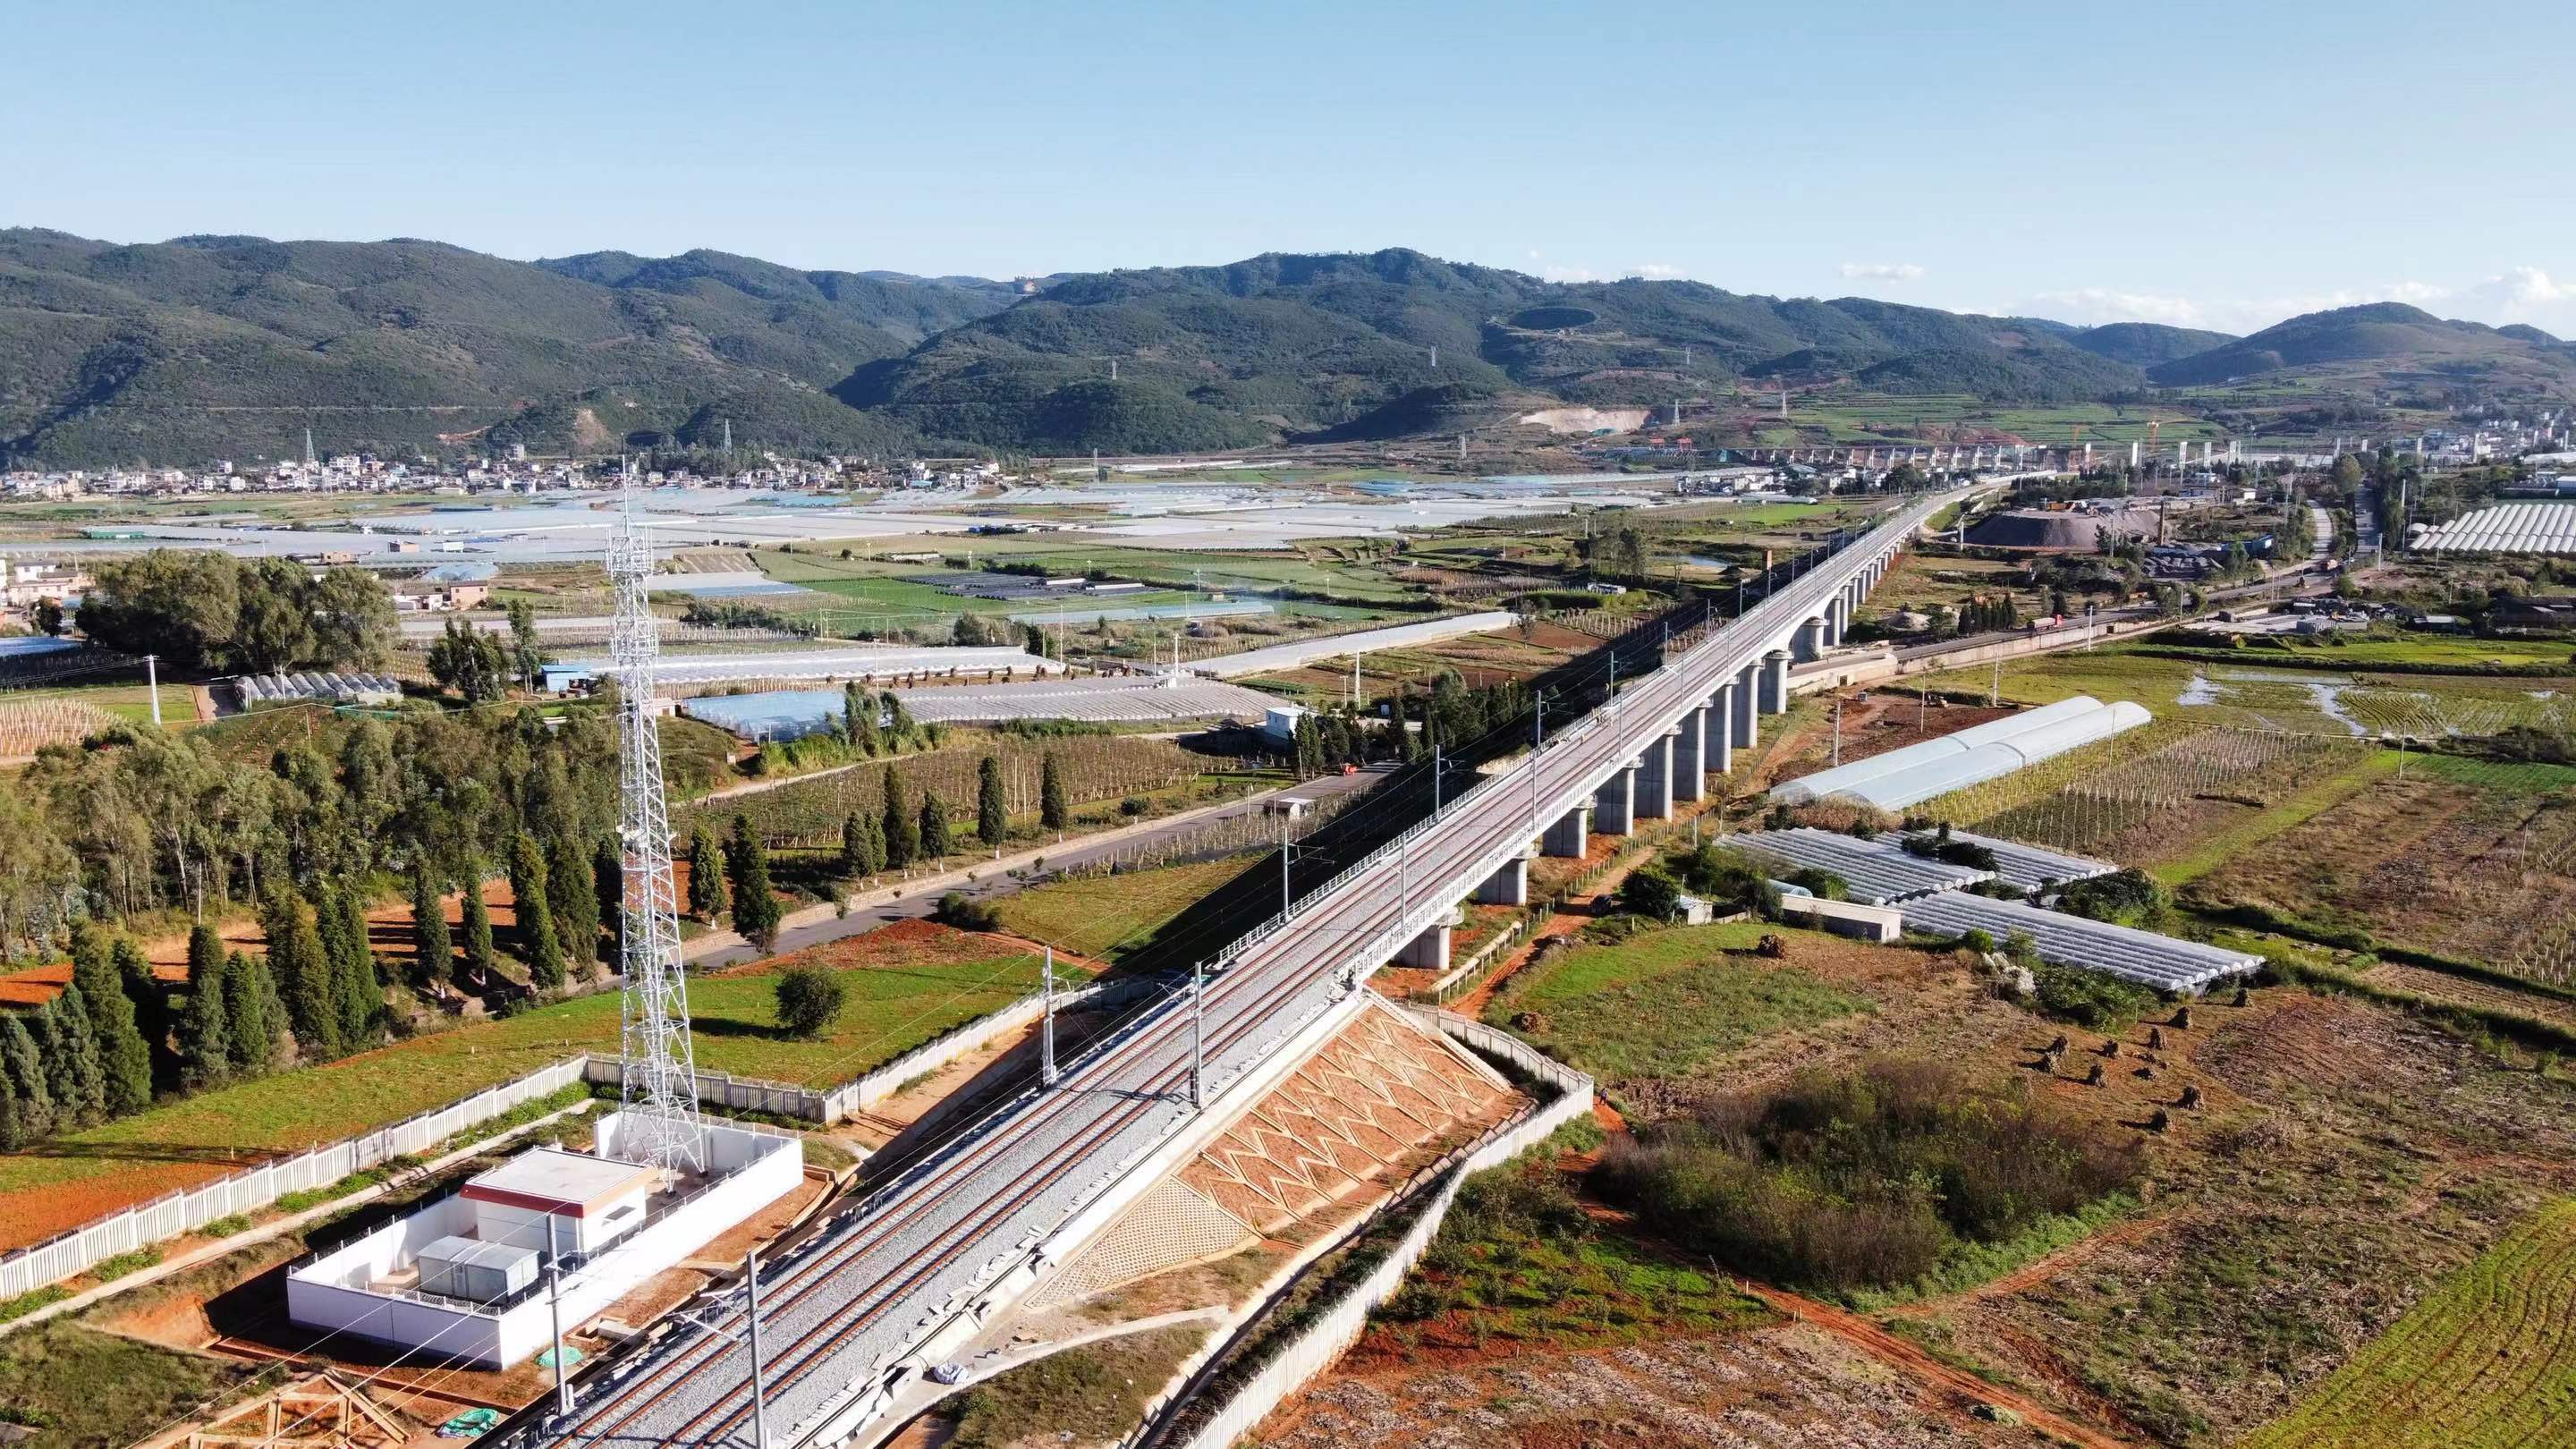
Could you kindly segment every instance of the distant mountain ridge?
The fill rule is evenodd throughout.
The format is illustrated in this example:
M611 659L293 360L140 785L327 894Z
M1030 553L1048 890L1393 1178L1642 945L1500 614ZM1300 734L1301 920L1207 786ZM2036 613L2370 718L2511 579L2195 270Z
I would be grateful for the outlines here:
M217 235L130 246L24 228L0 231L0 458L69 464L280 455L308 424L325 447L378 449L521 443L541 453L717 439L792 451L1168 452L1249 447L1293 439L1416 436L1480 426L1560 403L1654 407L1737 379L1802 388L1841 382L1888 393L1967 394L1998 404L2139 398L2153 389L2304 367L2433 366L2540 376L2576 372L2569 349L2540 331L2441 322L2411 308L2356 308L2291 320L2248 339L2142 323L2083 328L2039 318L1959 314L1862 298L1773 298L1680 281L1561 283L1396 248L1367 254L1268 254L1225 265L1068 274L1023 281L800 269L705 249L657 259L612 251L519 263L432 241L295 242Z

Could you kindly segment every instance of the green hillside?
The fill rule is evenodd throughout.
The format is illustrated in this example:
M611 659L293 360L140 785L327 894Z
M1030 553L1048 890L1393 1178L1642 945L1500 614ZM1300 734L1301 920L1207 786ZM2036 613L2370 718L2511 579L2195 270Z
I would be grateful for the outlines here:
M2209 384L2294 369L2366 368L2380 373L2416 371L2469 379L2488 374L2576 380L2576 354L2540 339L2548 335L2526 327L2509 331L2471 322L2439 319L2413 306L2397 303L2374 303L2302 315L2220 347L2157 365L2149 373L2157 383L2176 386Z
M742 446L873 455L978 450L1143 453L1238 449L1289 441L1418 437L1507 426L1522 411L1562 403L1649 408L1754 386L1853 391L1883 399L1962 398L1980 409L2156 400L2155 391L2281 372L2357 389L2388 377L2567 391L2576 351L2535 330L2441 321L2408 306L2359 307L2294 319L2245 339L2141 323L2084 329L2043 319L1958 314L1861 298L1773 298L1675 280L1566 284L1396 249L1364 254L1269 254L1226 265L1061 275L1033 281L801 270L703 249L663 259L607 251L525 264L424 240L332 244L213 236L127 246L27 228L0 232L0 460L68 465L282 456L309 426L324 449L394 453L519 443L542 455L718 440L727 425Z
M2076 331L2068 339L2073 346L2090 353L2134 366L2148 368L2231 344L2238 339L2224 333L2149 323L2114 323Z

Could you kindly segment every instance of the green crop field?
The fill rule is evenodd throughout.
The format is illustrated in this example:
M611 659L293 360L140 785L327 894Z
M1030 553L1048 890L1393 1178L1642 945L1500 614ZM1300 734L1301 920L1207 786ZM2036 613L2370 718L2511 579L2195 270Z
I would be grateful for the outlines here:
M2243 1441L2247 1449L2546 1449L2576 1445L2576 1199L2548 1208L2447 1280L2293 1410Z
M1022 891L996 902L1004 929L1021 936L1093 958L1110 959L1144 944L1160 927L1196 901L1245 870L1254 860L1249 856L1231 856L1216 860L1066 880Z
M70 1222L259 1160L407 1117L578 1052L615 1048L621 1026L619 996L605 992L419 1038L314 1068L286 1071L159 1107L0 1158L0 1243L23 1244L67 1224L58 1206L68 1197L84 1204ZM696 1058L702 1068L814 1086L848 1080L967 1020L996 1009L1036 988L1039 965L1028 955L998 950L984 937L961 936L943 949L901 952L880 962L863 936L782 959L759 973L706 976L690 982ZM773 971L799 958L838 968L850 1000L833 1027L815 1041L788 1039L776 1030Z
M1771 1032L1793 1029L1869 1009L1869 1002L1794 968L1770 968L1747 954L1773 926L1745 923L1649 930L1616 945L1585 945L1519 973L1486 1011L1490 1023L1507 1026L1528 1013L1521 1033L1543 1049L1613 1080L1649 1076L1680 1077L1701 1063Z

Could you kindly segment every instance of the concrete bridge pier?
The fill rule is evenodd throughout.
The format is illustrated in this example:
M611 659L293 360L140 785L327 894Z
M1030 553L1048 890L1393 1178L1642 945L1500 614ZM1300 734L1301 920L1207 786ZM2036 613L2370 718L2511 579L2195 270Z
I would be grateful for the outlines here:
M1646 747L1639 758L1633 804L1636 815L1642 818L1669 818L1674 796L1674 739L1675 731L1658 738Z
M1718 686L1706 709L1706 741L1702 760L1709 772L1722 776L1731 772L1733 743L1733 723L1737 710L1737 684L1731 680Z
M1580 804L1548 827L1542 836L1541 849L1545 855L1557 858L1581 858L1587 851L1590 806Z
M1452 920L1445 919L1425 930L1399 950L1395 963L1399 966L1445 972L1449 964L1453 927Z
M1792 637L1790 651L1798 663L1812 662L1822 657L1829 625L1822 614L1807 618Z
M1785 713L1789 702L1788 676L1791 657L1787 650L1774 649L1763 658L1761 678L1761 712L1775 715Z
M1634 833L1636 765L1632 763L1620 769L1596 788L1593 809L1595 831L1604 835L1625 836Z
M1524 855L1509 861L1480 884L1473 899L1480 904L1522 906L1528 904L1528 857Z
M1762 670L1759 664L1745 666L1739 673L1734 685L1735 706L1731 736L1733 748L1752 749L1758 745L1759 686Z
M1704 795L1706 726L1710 711L1704 706L1684 715L1672 743L1672 773L1673 797L1678 801L1696 802Z

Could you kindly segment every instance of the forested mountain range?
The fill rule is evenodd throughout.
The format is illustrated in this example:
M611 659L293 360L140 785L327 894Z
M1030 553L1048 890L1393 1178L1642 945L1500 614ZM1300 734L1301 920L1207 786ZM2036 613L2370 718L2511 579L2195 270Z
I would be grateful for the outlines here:
M129 246L22 228L0 232L0 458L64 465L278 456L296 449L306 425L326 449L526 444L536 453L714 441L729 420L737 444L809 452L1165 452L1247 447L1302 438L1422 435L1555 404L1652 405L1726 386L1847 384L1886 393L1967 393L1998 403L2109 399L2287 369L2419 366L2566 378L2576 359L2546 333L2438 321L2411 308L2358 308L2295 319L2249 339L2138 323L2083 329L2043 319L1970 315L1864 299L1777 299L1682 281L1560 283L1396 249L1367 254L1267 255L1232 264L1066 275L1020 281L801 270L706 250L660 259L607 251L525 264L418 239L349 244L206 236Z

